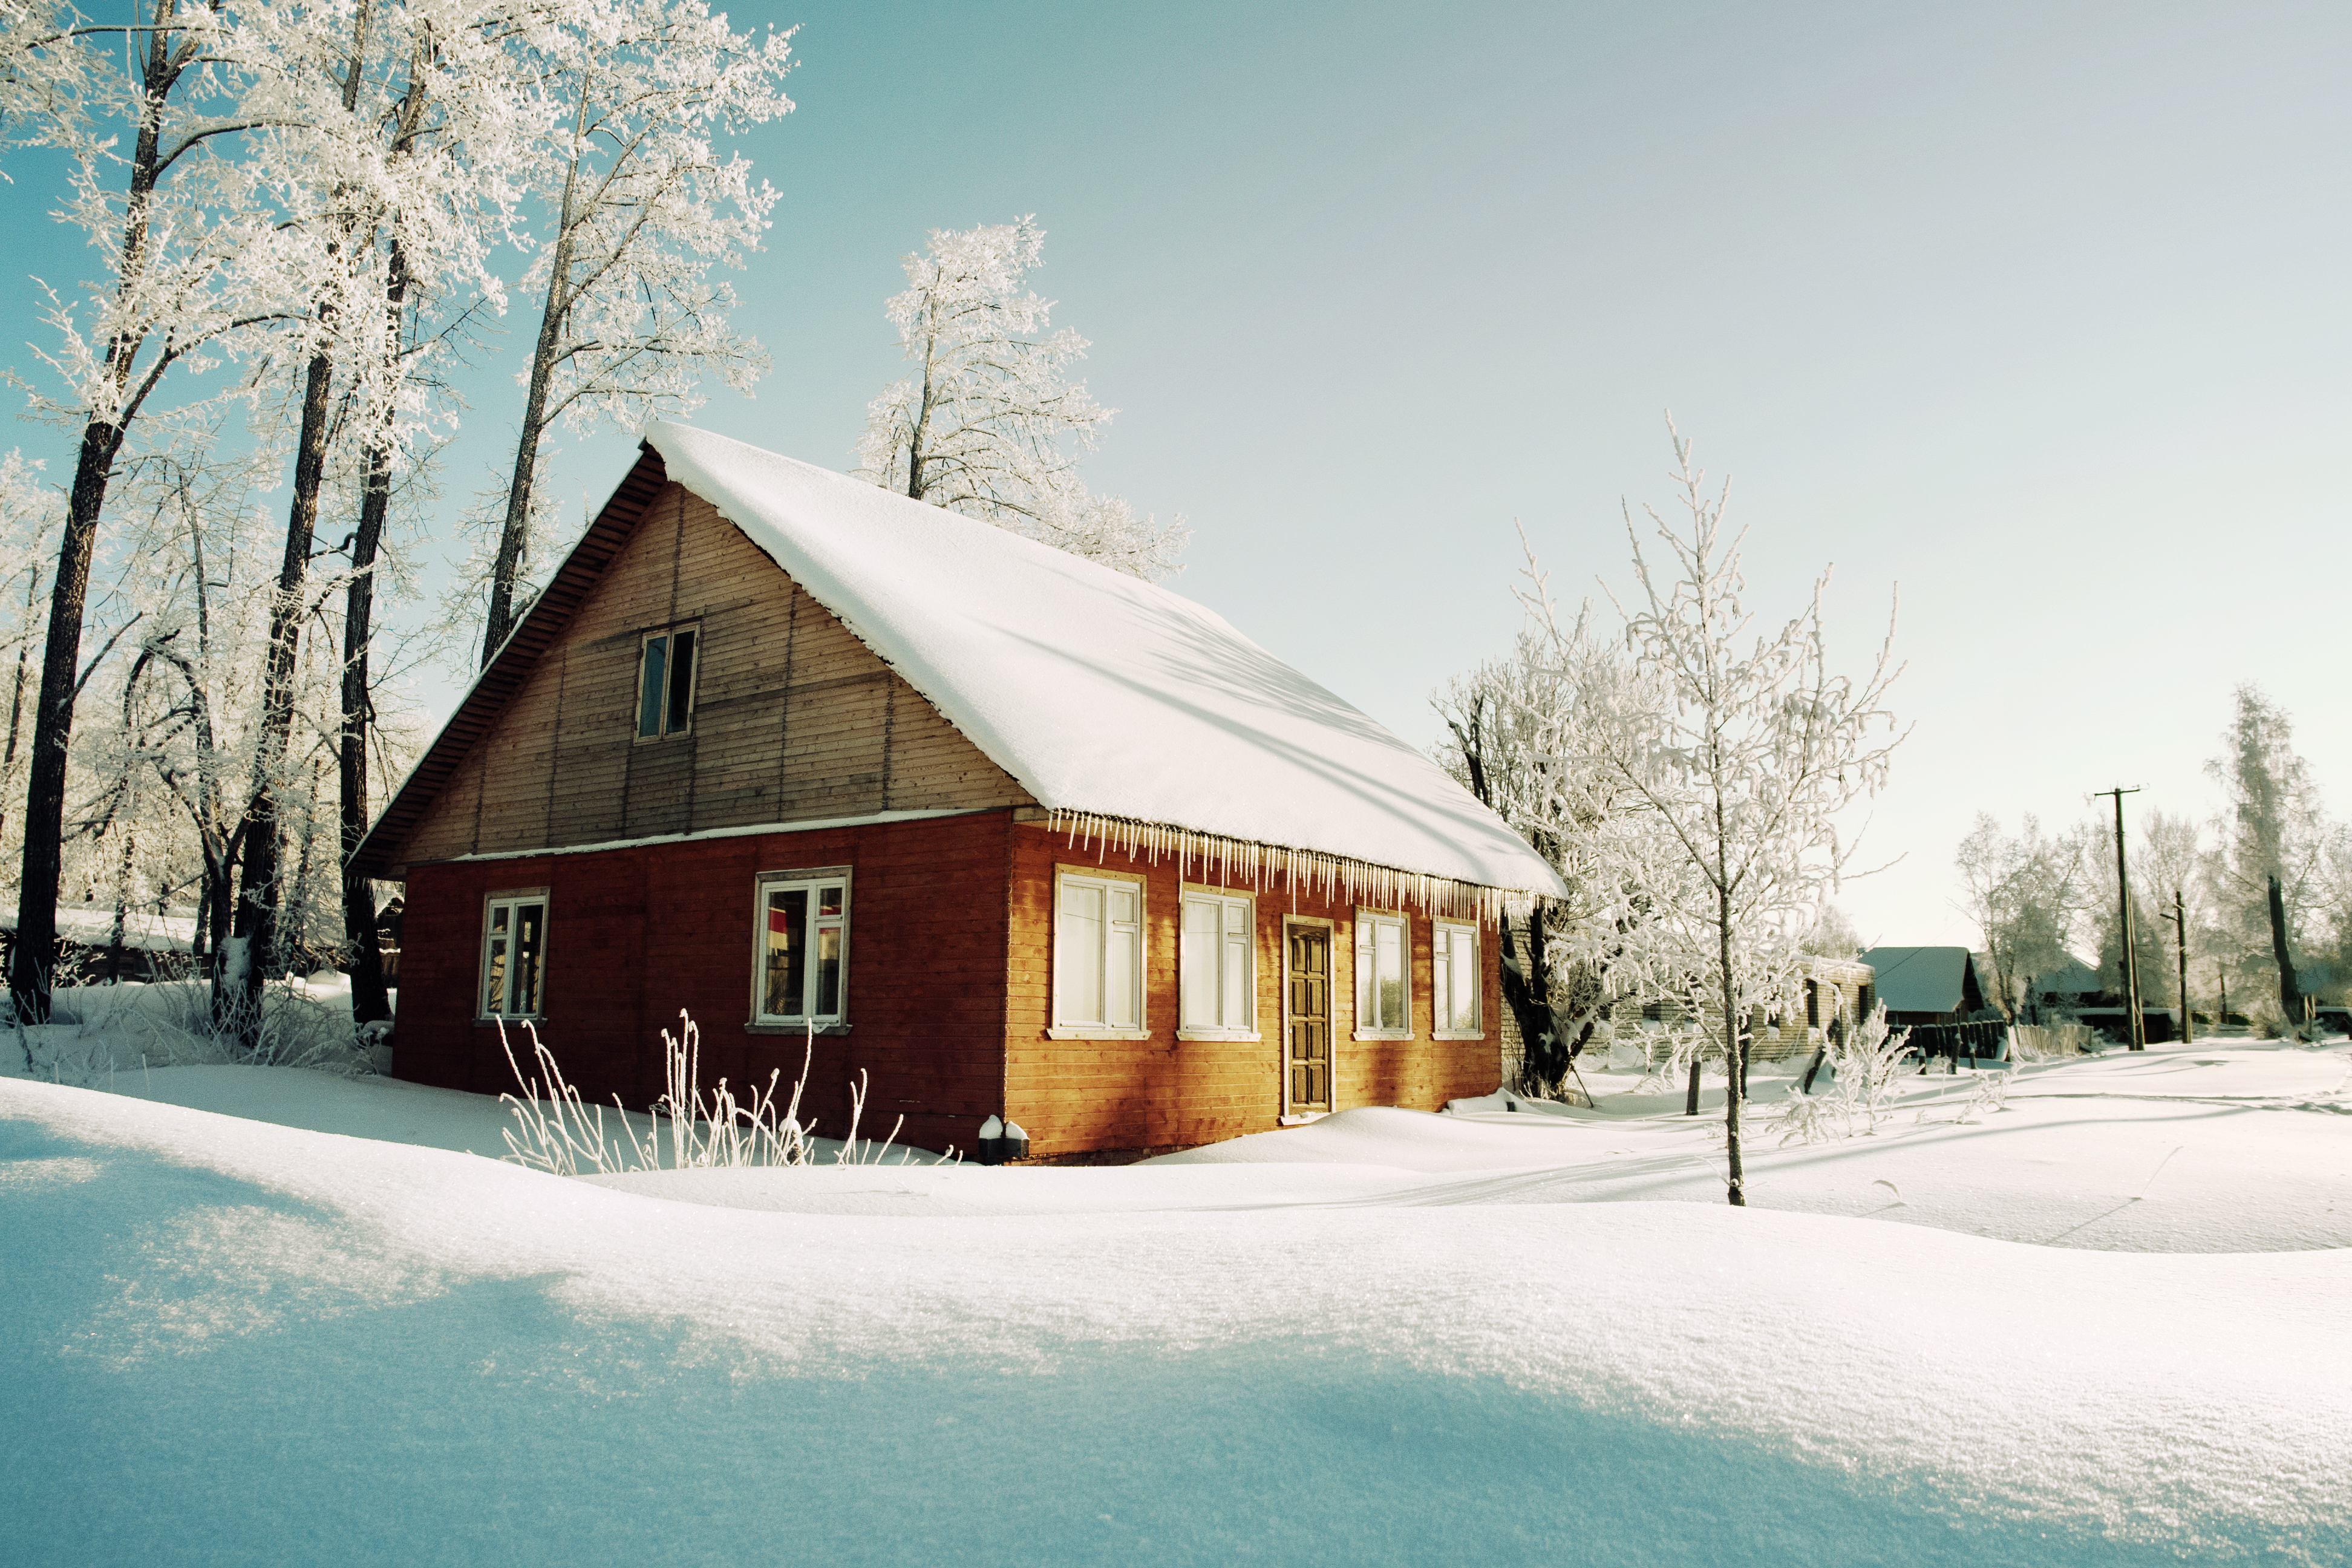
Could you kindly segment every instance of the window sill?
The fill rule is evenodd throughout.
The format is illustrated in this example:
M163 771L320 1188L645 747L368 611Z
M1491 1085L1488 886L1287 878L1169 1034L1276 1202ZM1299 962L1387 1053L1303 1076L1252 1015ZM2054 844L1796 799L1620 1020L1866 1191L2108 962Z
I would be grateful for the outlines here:
M1087 1026L1056 1026L1045 1029L1045 1037L1055 1040L1116 1040L1119 1041L1146 1040L1151 1038L1151 1031L1145 1029L1129 1029Z
M1433 1031L1432 1038L1438 1041L1477 1041L1488 1037L1484 1030L1461 1031Z
M1331 1113L1319 1111L1297 1112L1281 1116L1278 1120L1278 1126L1288 1127L1306 1125L1320 1120Z
M478 1017L473 1022L473 1026L479 1028L495 1028L504 1026L545 1025L549 1020L546 1015L530 1015L526 1016L508 1016L497 1017Z
M762 1036L805 1036L810 1032L805 1022L787 1023L766 1020L754 1020L744 1025L746 1033ZM819 1037L845 1037L850 1034L852 1026L845 1023L818 1024L813 1032Z
M1176 1038L1183 1041L1263 1042L1264 1037L1260 1032L1231 1029L1179 1028Z
M1412 1030L1357 1030L1351 1034L1350 1038L1356 1041L1409 1041L1416 1037Z

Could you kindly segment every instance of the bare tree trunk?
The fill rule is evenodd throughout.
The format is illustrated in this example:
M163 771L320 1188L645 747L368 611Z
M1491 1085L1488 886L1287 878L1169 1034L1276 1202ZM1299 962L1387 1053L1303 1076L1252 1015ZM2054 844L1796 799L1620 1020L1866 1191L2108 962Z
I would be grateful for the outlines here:
M19 909L9 984L15 1015L21 1023L40 1023L48 1018L49 974L57 943L56 910L62 868L62 838L68 744L72 730L80 643L90 567L108 482L125 432L110 421L91 420L84 431L53 590L32 736L19 888Z
M5 837L8 786L14 780L29 671L30 631L19 647L12 689L8 730L4 752L0 752L0 837ZM37 563L28 575L26 604L26 623L29 629L33 611L37 605L39 570Z
M332 365L330 355L320 352L308 363L285 552L269 616L259 729L253 768L253 793L241 826L244 850L229 969L215 991L215 1021L232 1027L247 1050L258 1043L262 985L278 958L278 909L281 853L279 801L280 773L291 732L303 605L303 590L315 532L319 492L323 476Z
M135 854L135 829L125 820L123 849L120 860L115 900L107 962L107 978L111 983L120 983L122 956L127 943L127 919Z
M562 202L561 220L536 344L505 515L492 572L481 663L485 668L513 629L515 592L528 535L538 457L549 416L548 405L553 372L562 351L564 325L569 310L574 214L572 210L578 171L576 155Z
M1721 994L1727 1050L1727 1093L1726 1123L1728 1186L1727 1202L1734 1206L1745 1206L1741 1121L1746 1053L1739 1024L1734 1014L1735 988L1732 963L1732 912L1729 890L1718 884L1718 959L1721 970Z
M53 590L32 739L20 876L18 920L8 982L15 1015L20 1023L45 1022L49 1013L49 969L54 960L67 766L89 572L112 467L136 411L175 353L169 348L133 385L134 363L146 332L110 339L104 363L113 395L89 410L79 447ZM150 205L163 169L159 136L163 109L188 59L173 50L173 0L154 0L152 27L143 44L141 119L130 162L117 298L127 296L142 279L148 251Z
M338 758L341 903L351 975L354 1025L362 1025L390 1017L390 1003L383 977L373 882L351 868L349 862L369 827L370 808L366 768L372 707L369 664L373 573L388 506L391 454L385 442L376 439L366 453L362 510L352 550L352 576L347 588Z
M2282 885L2276 874L2267 879L2268 911L2273 947L2279 977L2279 994L2287 1028L2291 1033L2300 1031L2304 1023L2305 1004L2288 943Z

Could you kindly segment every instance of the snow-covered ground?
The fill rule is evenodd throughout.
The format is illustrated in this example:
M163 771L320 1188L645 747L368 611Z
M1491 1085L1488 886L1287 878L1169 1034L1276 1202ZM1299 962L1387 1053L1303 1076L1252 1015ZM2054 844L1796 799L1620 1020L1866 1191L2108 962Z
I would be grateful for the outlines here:
M1724 1208L1717 1141L1628 1079L1593 1078L1598 1112L1364 1110L1126 1169L844 1166L562 1179L505 1164L495 1103L379 1079L227 1066L115 1071L110 1093L11 1077L0 1089L0 1470L6 1561L698 1562L2089 1563L2352 1557L2352 1489L2341 1478L2352 1413L2352 1052L2232 1039L2027 1068L1992 1112L1967 1078L1916 1078L1875 1136L1751 1153L1749 1210Z

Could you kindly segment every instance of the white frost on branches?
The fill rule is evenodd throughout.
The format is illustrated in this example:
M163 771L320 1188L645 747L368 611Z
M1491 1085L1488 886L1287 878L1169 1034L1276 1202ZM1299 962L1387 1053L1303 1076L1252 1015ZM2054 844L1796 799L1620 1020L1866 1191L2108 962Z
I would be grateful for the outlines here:
M1871 673L1858 680L1831 669L1821 616L1828 574L1817 580L1808 605L1776 629L1762 629L1745 603L1738 540L1724 531L1727 486L1710 496L1686 441L1670 425L1684 520L1677 527L1646 506L1654 555L1626 512L1640 597L1621 608L1633 669L1597 694L1578 674L1596 668L1582 617L1563 623L1532 561L1523 603L1563 679L1552 701L1562 744L1545 807L1564 830L1595 816L1594 801L1609 801L1611 831L1588 839L1596 866L1623 886L1615 919L1588 922L1574 942L1655 994L1676 996L1715 1028L1729 1069L1726 1108L1730 1201L1742 1204L1739 1044L1753 1011L1789 1004L1798 992L1803 942L1853 853L1839 826L1848 807L1882 786L1899 732L1885 699L1893 679L1892 623Z
M1013 223L931 233L927 251L903 260L910 287L885 307L916 374L893 384L869 405L866 429L858 445L859 475L886 489L970 515L1148 581L1173 575L1189 531L1181 517L1164 527L1119 499L1088 493L1077 473L1078 453L1093 450L1112 414L1066 374L1088 343L1072 330L1050 328L1052 304L1025 289L1025 273L1041 262L1045 233L1028 216Z

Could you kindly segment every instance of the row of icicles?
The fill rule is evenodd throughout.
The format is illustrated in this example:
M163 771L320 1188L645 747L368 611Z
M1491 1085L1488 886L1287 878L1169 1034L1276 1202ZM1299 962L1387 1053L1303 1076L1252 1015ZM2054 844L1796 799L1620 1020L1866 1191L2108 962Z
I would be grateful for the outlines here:
M1183 828L1055 807L1048 809L1047 830L1064 835L1074 852L1095 851L1098 863L1115 850L1156 867L1163 858L1176 861L1180 877L1189 877L1197 866L1200 879L1224 887L1247 887L1262 894L1271 883L1284 887L1295 904L1301 893L1323 900L1398 910L1409 903L1436 917L1491 920L1526 895L1428 874L1410 872L1321 852L1265 845Z

